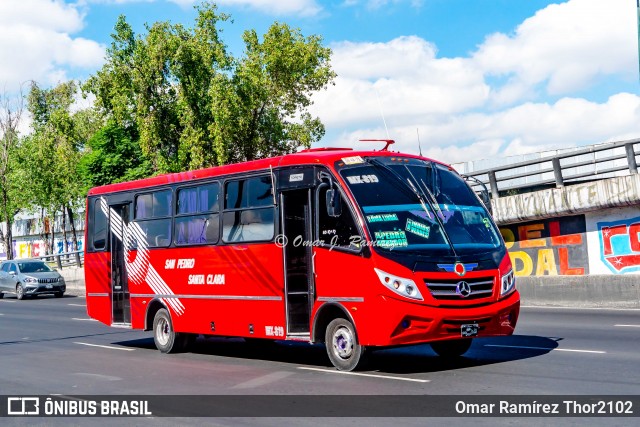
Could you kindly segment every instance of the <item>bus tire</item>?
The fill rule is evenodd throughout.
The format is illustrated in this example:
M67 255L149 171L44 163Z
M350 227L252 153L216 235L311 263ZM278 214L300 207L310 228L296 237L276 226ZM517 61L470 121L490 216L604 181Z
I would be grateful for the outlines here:
M185 345L185 334L181 334L174 331L170 315L166 308L162 308L156 312L153 323L154 341L157 348L163 353L176 353L184 350Z
M432 348L440 357L451 358L459 357L468 351L472 343L472 339L463 339L451 340L439 341L430 343Z
M330 322L326 329L325 338L325 342L327 353L332 364L340 371L352 371L358 368L362 368L366 360L366 350L365 346L359 345L353 324L348 320L341 318L337 318Z

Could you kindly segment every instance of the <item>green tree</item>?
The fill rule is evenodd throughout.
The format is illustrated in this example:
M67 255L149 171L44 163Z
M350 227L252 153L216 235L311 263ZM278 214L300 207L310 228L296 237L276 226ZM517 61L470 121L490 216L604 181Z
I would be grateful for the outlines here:
M323 135L324 129L318 118L312 118L307 109L312 93L326 87L335 76L329 65L330 50L322 46L320 36L306 37L284 24L274 23L261 41L255 31L247 31L244 35L246 50L243 57L236 59L229 54L220 36L219 24L230 19L228 15L218 13L215 5L205 2L198 10L194 28L162 22L148 26L146 34L136 36L124 17L118 18L104 67L88 80L83 88L96 96L98 106L115 125L127 131L129 135L139 135L139 143L143 153L149 157L154 173L197 168L291 152L300 146L307 147Z
M109 121L106 125L95 133L87 142L87 149L80 161L79 168L80 174L87 190L91 187L113 183L138 179L150 176L152 172L151 162L143 154L135 135L131 135L127 130L119 126L113 121Z
M45 222L44 214L50 215L51 233L51 245L44 235L47 252L53 249L54 234L53 225L56 212L61 212L63 219L63 241L67 243L65 223L68 216L72 226L74 247L77 248L77 237L73 222L73 211L79 207L84 194L84 187L78 177L78 166L80 159L80 151L85 145L84 138L90 133L86 111L82 114L72 112L72 107L79 89L77 84L73 81L62 83L51 89L42 89L34 82L31 87L27 100L28 108L33 117L32 132L24 141L21 160L28 172L30 178L24 185L32 207L39 208L42 216L41 220Z
M273 23L261 41L254 30L245 31L243 38L246 46L245 57L235 63L233 77L228 81L221 81L219 86L215 86L210 94L214 100L214 120L210 126L220 158L225 162L235 162L292 152L301 146L308 147L324 135L324 127L318 118L312 118L307 109L311 104L311 95L327 86L335 76L329 65L331 50L323 46L320 36L304 37L299 31L281 23Z
M6 94L0 96L0 222L4 224L4 230L0 227L0 240L6 249L7 259L14 259L12 229L15 217L20 211L24 202L24 194L21 190L20 184L24 182L25 176L18 160L20 141L18 129L23 111L23 99L22 94L12 97Z

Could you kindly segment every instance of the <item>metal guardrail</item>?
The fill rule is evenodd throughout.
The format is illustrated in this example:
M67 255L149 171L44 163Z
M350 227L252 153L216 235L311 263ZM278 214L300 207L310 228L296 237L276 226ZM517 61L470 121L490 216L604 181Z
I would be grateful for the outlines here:
M63 267L69 267L73 266L82 267L84 259L84 251L80 250L78 251L73 251L57 254L52 254L41 256L36 257L32 257L32 259L40 259L46 262L55 262L58 269L63 269Z
M492 200L500 197L500 192L536 187L555 185L556 188L560 188L568 184L603 178L604 175L626 170L631 174L638 174L638 168L636 156L640 155L640 138L596 145L587 148L528 161L520 162L466 173L462 175L471 178L479 183L472 184L478 192L486 191L485 185L489 186ZM623 147L625 153L608 155L604 157L597 157L596 153ZM598 166L606 162L614 162L626 158L625 164L614 166L608 166L598 170ZM540 177L532 182L522 182L522 178L534 177ZM593 166L593 170L585 172L578 169L587 166ZM577 160L579 156L592 158L584 160Z

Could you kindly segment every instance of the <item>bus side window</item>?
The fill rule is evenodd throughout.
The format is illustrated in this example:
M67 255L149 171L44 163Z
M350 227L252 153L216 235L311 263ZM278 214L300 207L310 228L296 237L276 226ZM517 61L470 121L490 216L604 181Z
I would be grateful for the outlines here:
M360 234L357 227L347 201L339 192L335 193L341 198L342 206L342 210L339 217L332 217L327 214L327 209L326 194L329 187L325 187L320 189L318 197L318 217L319 231L318 240L327 245L344 247L352 249L359 249Z
M95 250L101 250L105 249L106 245L107 227L107 220L105 215L101 208L101 203L100 199L96 199L94 203L93 210L93 234L92 232L93 248Z
M148 247L161 247L168 246L171 241L171 208L172 194L171 190L164 190L146 194L136 196L135 210L135 221L138 223L146 237Z
M269 241L273 240L275 232L275 219L271 178L268 175L237 180L228 181L225 186L225 211L223 215L223 224L222 235L223 241L231 243L240 242L248 242Z
M213 244L217 243L219 236L219 215L217 214L219 207L219 185L218 182L191 187L188 187L179 189L177 195L177 212L175 222L175 243L178 245L201 244Z

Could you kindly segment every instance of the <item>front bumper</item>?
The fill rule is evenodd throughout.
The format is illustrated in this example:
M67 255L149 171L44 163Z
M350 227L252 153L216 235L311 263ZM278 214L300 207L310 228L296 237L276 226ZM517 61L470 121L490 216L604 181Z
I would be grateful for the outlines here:
M53 294L66 291L66 284L62 283L56 284L46 284L36 283L32 284L24 284L24 295L36 295Z
M488 304L472 307L460 307L450 308L434 307L412 304L408 307L405 303L403 313L396 313L391 325L393 329L387 332L386 345L402 345L463 338L462 331L464 325L477 325L477 334L473 337L483 337L512 335L515 329L519 314L520 302L519 295L517 291L502 300ZM371 343L375 345L381 344Z

